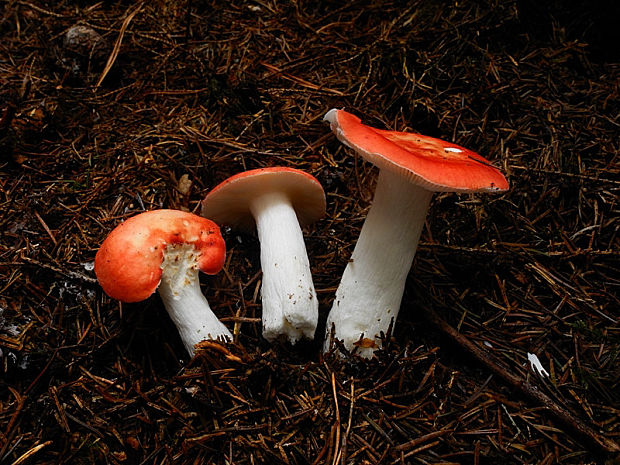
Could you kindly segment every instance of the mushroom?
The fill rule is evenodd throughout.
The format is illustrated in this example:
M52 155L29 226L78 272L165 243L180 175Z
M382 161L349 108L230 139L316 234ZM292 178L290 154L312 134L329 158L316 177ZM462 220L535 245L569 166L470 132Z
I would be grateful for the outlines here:
M335 338L342 340L348 350L358 345L360 355L370 358L380 342L381 333L387 333L391 320L395 321L400 307L406 279L411 266L433 192L500 192L508 189L508 184L504 176L483 157L467 149L445 141L417 134L376 129L362 124L359 118L343 110L331 109L324 117L339 140L380 169L373 201L350 260L345 269L327 320L327 335L324 347L325 352L330 348L330 336L333 326Z
M138 302L146 299L157 289L166 309L178 330L184 345L190 355L194 355L194 345L205 339L232 339L231 333L216 317L200 289L198 270L208 274L216 274L222 268L226 253L224 241L216 224L209 220L193 214L177 210L162 209L142 213L128 219L116 227L103 242L95 257L95 272L99 282L106 294L115 299L125 302Z
M252 170L234 175L215 187L204 199L202 205L202 215L211 218L218 223L236 227L247 232L256 228L259 240L262 271L262 315L263 337L271 342L283 334L293 343L302 338L313 338L318 320L318 303L313 283L301 227L314 222L325 214L325 194L319 182L311 175L299 170L285 167L273 167Z

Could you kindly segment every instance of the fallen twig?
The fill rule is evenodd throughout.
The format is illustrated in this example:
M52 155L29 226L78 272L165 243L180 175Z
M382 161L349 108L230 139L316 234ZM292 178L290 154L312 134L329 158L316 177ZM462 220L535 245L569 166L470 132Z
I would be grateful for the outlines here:
M620 446L614 441L598 433L574 414L558 404L532 384L510 372L493 354L474 343L451 326L434 312L430 310L424 310L424 315L431 322L445 335L462 348L504 381L544 407L558 420L568 427L599 452L603 452L607 454L620 454Z

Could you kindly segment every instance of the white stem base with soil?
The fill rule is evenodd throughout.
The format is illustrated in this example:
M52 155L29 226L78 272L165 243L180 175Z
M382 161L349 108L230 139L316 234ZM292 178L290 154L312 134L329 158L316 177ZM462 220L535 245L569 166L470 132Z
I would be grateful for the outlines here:
M269 341L273 341L283 334L293 343L302 338L313 339L318 320L318 303L313 283L303 235L294 209L286 195L279 193L270 193L258 197L251 202L250 207L255 219L261 249L262 283L262 307L263 336Z
M380 346L380 334L387 332L391 321L396 321L400 306L407 276L412 264L430 203L432 192L415 185L398 175L384 169L379 173L374 199L362 229L350 261L346 267L327 320L325 350L329 350L332 328L334 326L334 337L343 341L346 348L352 350L356 345L360 348L358 353L367 358L371 358L374 350Z
M193 246L183 245L168 245L164 252L164 260L162 264L162 276L158 291L171 319L177 328L183 343L189 354L193 356L194 352L194 345L204 340L213 340L224 339L232 342L232 334L217 317L211 309L207 300L201 292L198 273L197 254Z

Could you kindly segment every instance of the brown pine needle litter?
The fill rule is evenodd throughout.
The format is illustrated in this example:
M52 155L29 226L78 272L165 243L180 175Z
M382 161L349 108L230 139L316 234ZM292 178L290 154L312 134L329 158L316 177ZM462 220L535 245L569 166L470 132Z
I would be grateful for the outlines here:
M458 1L377 2L241 1L59 2L8 0L0 6L0 464L486 464L617 463L620 438L620 126L618 6L610 2ZM119 221L144 210L170 207L199 213L199 203L210 188L239 171L277 165L299 168L316 176L327 192L327 216L304 231L320 307L320 324L315 341L269 344L261 338L260 259L257 238L222 228L229 251L224 271L203 279L203 290L214 310L236 337L230 345L207 340L190 361L157 295L140 304L119 304L103 294L91 269L98 246ZM376 171L335 139L321 117L333 107L347 109L375 127L418 132L451 141L481 153L507 174L512 189L501 196L436 195L408 281L399 318L373 360L320 354L327 312L371 201ZM536 356L548 376L531 368L530 357Z

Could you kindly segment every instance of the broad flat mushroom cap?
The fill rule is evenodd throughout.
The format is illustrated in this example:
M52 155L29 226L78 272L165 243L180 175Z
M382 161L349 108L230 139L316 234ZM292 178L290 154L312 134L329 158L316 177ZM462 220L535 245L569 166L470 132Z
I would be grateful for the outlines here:
M103 242L95 257L95 272L102 288L112 298L125 302L138 302L146 299L156 290L161 280L163 255L165 248L170 245L187 243L193 245L198 255L198 268L206 274L216 274L223 266L226 254L224 241L216 224L208 219L184 211L161 209L139 214L128 219L116 227Z
M414 183L430 191L445 192L499 192L507 190L509 186L503 174L493 166L485 158L466 148L438 139L413 133L383 130L364 125L358 117L343 110L331 109L323 118L330 122L330 127L340 141L352 148L367 160L380 168L400 173Z
M251 201L259 196L271 193L284 193L289 199L296 213L301 227L309 224L319 219L325 214L326 206L325 194L321 185L318 180L308 173L293 168L283 167L271 167L246 171L232 176L218 185L208 193L202 202L202 215L211 218L218 223L233 226L248 232L253 230L255 226L255 221L250 208Z

